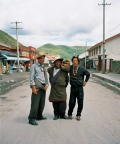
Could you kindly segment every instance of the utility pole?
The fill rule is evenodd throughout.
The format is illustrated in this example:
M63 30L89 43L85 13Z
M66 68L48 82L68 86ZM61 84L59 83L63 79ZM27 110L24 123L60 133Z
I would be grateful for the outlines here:
M86 52L87 46L87 42L86 40L85 52L85 70L86 68Z
M103 4L97 4L99 5L103 5L103 54L102 67L102 74L106 73L105 72L105 6L107 5L111 5L111 3L109 4L105 3L105 0L103 0Z
M17 46L17 58L18 70L17 70L19 73L19 50L18 37L18 29L22 29L23 28L18 28L18 23L22 23L23 22L19 22L15 21L17 22L11 22L11 24L15 23L16 24L16 28L12 28L12 29L16 29L16 34Z

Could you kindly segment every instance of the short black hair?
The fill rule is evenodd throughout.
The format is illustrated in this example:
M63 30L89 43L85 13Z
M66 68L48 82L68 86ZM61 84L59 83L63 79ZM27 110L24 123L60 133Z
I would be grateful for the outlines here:
M80 62L80 60L77 56L73 56L71 60L73 63L73 59L75 58L79 61L77 62Z

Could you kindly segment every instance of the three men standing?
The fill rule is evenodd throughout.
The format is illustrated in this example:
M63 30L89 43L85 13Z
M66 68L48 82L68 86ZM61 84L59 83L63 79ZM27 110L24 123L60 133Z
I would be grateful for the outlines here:
M30 86L32 89L31 102L31 106L30 113L28 118L29 120L29 124L33 125L37 125L39 124L35 121L37 120L44 120L48 118L43 117L42 113L43 113L44 108L45 104L46 91L48 87L48 81L46 68L44 66L45 55L44 55L41 53L39 53L37 57L38 61L37 63L36 61L36 63L32 65L30 72Z
M69 66L70 70L70 86L71 84L70 92L69 107L68 114L68 118L65 114L66 108L66 103L67 97L66 88L69 82L68 71L66 71L61 68L62 66L63 59L61 58L55 60L52 67L48 68L49 78L50 83L51 85L51 89L49 97L49 101L52 102L54 111L54 116L53 120L57 120L58 118L69 119L67 118L72 119L72 114L76 103L76 99L77 97L78 107L76 116L76 120L80 120L81 113L83 108L83 104L84 94L83 88L86 84L89 79L90 75L90 73L83 67L79 65L79 58L74 56L72 59L72 65L67 64L67 69ZM42 113L43 113L45 102L46 91L48 87L48 81L46 68L44 66L45 55L41 54L39 54L37 58L38 60L39 61L32 65L30 73L30 85L32 89L31 104L31 108L30 113L28 118L29 120L29 124L33 125L37 125L39 124L35 121L38 120L44 120L48 118L43 117ZM64 68L65 70L66 65L65 63ZM84 76L86 76L85 81L84 80Z

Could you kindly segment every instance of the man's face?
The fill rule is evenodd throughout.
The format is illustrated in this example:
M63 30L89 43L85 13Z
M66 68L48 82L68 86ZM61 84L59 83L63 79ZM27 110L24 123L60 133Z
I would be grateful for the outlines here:
M38 58L38 61L41 65L44 64L45 58L43 55L42 57Z
M60 68L62 63L62 62L58 60L55 62L55 66L58 68Z
M78 62L77 58L74 58L72 62L73 66L78 66L79 62Z

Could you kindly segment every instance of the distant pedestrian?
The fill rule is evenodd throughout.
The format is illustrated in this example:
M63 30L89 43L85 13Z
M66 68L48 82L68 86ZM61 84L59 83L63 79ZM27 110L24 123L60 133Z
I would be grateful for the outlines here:
M33 125L37 125L39 124L35 121L38 120L44 120L48 118L43 117L42 113L43 113L44 108L45 104L46 91L48 87L48 83L47 72L46 68L44 66L45 55L44 55L41 53L39 53L37 57L38 60L39 61L32 65L32 66L30 70L30 86L32 89L31 102L31 106L30 113L28 118L29 120L29 124Z
M54 60L54 65L52 67L48 68L49 78L51 85L51 89L49 99L50 102L52 102L54 111L54 116L53 120L57 120L58 118L67 119L69 118L65 115L66 105L66 101L67 97L66 88L68 84L69 81L68 72L65 71L61 69L61 67L63 59L61 58Z
M70 83L71 87L70 94L69 106L68 115L69 119L72 119L72 116L73 110L75 106L76 102L76 99L77 97L78 107L77 109L76 120L78 120L79 122L81 114L83 107L84 92L83 88L86 84L89 79L90 75L90 74L84 67L79 65L79 58L74 56L72 59L72 65L70 67ZM84 80L84 76L86 76L85 81Z

